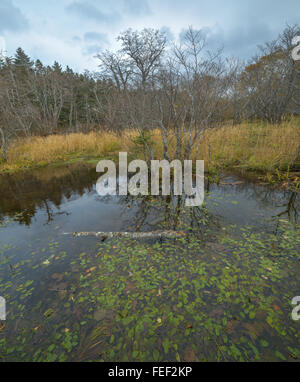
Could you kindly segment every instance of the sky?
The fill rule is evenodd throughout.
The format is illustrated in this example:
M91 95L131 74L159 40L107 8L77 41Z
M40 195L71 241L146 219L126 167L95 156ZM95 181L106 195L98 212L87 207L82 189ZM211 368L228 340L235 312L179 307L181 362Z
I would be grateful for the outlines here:
M235 56L241 59L249 59L255 54L257 45L273 39L284 29L287 24L292 25L300 22L300 0L149 0L0 0L0 50L5 51L7 56L12 56L19 45L34 59L38 58L45 64L51 65L55 60L62 64L80 72L85 70L96 71L98 66L98 61L95 55L106 49L119 49L115 38L122 32L129 28L136 30L147 28L159 29L165 32L170 42L178 41L183 32L190 26L196 29L204 29L206 33L208 46L215 49L223 46L226 56Z

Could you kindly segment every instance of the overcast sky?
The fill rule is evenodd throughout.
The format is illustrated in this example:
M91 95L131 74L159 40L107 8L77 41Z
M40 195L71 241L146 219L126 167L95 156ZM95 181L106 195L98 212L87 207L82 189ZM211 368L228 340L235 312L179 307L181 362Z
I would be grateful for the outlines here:
M155 0L0 0L0 49L6 46L7 55L12 55L19 45L34 59L38 58L47 64L52 64L55 59L63 65L68 65L78 71L97 69L97 61L94 57L99 51L117 46L115 40L117 35L128 28L139 29L147 27L165 30L170 40L178 39L183 30L190 25L197 29L205 28L211 47L224 46L225 54L246 59L254 55L257 45L274 38L283 30L286 24L300 23L300 0Z

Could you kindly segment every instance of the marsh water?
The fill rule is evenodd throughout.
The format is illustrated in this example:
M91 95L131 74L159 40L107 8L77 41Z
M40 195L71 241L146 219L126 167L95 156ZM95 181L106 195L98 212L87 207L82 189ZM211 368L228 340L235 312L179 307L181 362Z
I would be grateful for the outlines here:
M236 175L222 174L219 184L206 182L205 204L199 208L186 208L180 197L100 197L96 191L97 174L93 165L79 164L61 167L51 167L14 175L0 176L0 295L6 299L7 319L0 322L0 361L244 361L300 361L300 321L292 320L292 299L300 294L300 257L299 194L265 185ZM185 232L179 239L143 239L118 238L102 241L92 237L76 238L70 233L85 231L121 232L126 231L138 232L170 229Z

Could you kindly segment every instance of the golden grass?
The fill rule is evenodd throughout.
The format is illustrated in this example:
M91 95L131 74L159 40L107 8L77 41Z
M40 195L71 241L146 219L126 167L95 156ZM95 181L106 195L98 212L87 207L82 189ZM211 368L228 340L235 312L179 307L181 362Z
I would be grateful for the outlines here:
M200 157L206 161L211 167L227 167L238 166L250 170L273 171L276 169L285 170L294 165L299 160L300 138L300 120L296 118L288 122L276 126L264 123L244 123L238 126L226 126L219 129L207 131L200 147L199 153ZM209 147L211 147L211 156L209 156Z
M216 129L207 130L200 146L198 158L192 159L203 159L206 163L206 169L220 168L237 166L247 169L271 172L277 169L285 170L299 159L300 131L300 119L295 118L290 121L277 126L267 124L262 122L254 123L246 123L236 126L229 125ZM120 136L107 132L92 132L87 134L77 133L66 135L54 135L46 137L35 137L16 141L9 147L7 163L0 166L0 171L8 171L20 168L45 165L51 163L71 160L77 158L102 158L109 155L118 155L119 151L133 152L140 156L138 151L134 144L134 140L138 135L137 130L126 131ZM162 158L162 142L159 130L155 130L151 138L155 145L155 154L156 158ZM175 140L173 139L170 145L170 156L173 157L175 150Z
M106 132L97 133L92 132L88 134L78 133L74 133L66 135L53 135L45 137L33 137L26 139L22 139L15 142L9 147L7 164L3 164L2 167L13 168L16 166L27 167L31 165L40 165L68 160L74 158L93 158L113 154L122 150L130 151L132 144L131 134L124 134L121 138L114 134Z
M273 172L277 169L286 170L296 164L300 164L299 152L300 148L300 118L294 118L290 121L277 125L273 125L262 122L248 123L243 123L237 126L225 125L223 127L212 129L206 131L200 145L197 159L195 151L193 154L193 159L204 160L206 170L234 167L238 167L250 170L257 170L265 172ZM159 131L154 131L153 138L156 143L156 156L161 158L163 150ZM170 158L174 158L175 148L175 140L171 140L169 151Z

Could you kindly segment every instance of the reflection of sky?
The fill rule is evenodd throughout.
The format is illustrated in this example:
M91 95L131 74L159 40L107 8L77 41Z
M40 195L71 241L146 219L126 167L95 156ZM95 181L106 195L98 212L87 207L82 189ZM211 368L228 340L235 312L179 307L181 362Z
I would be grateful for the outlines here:
M119 176L117 183L114 177L108 178L105 182L101 181L102 182L97 181L96 188L98 195L102 196L111 195L117 195L120 187L126 188L127 182L128 182L127 177L123 176Z
M7 227L0 228L0 242L4 243L14 237L27 242L33 237L54 237L62 232L101 231L120 231L127 230L134 218L140 213L148 213L140 202L142 198L110 196L102 197L97 194L96 188L97 174L95 178L87 182L87 176L81 173L81 177L77 176L77 183L68 184L64 178L61 179L60 198L54 198L53 191L46 187L39 192L36 188L36 183L28 184L22 179L21 184L26 184L26 197L20 203L11 205L7 208L8 204L4 199L0 210L0 214L5 219L13 216L14 208L17 215L30 213L30 220L27 228L24 224L29 220L22 221L22 226L17 222L9 223ZM231 224L240 225L248 224L260 228L273 231L277 222L276 215L281 214L280 219L288 219L288 211L294 223L297 216L295 211L299 211L299 197L292 199L292 193L279 190L274 190L250 183L244 182L237 186L221 186L211 185L210 194L205 196L205 202L209 212L219 220L223 227ZM163 207L157 211L152 211L150 218L155 220L159 216L165 212ZM85 190L81 192L79 187L80 181L84 182ZM226 180L230 182L237 180L233 177ZM122 185L126 178L120 178ZM31 197L31 187L34 191ZM4 189L2 195L7 195ZM18 189L18 183L14 186Z

